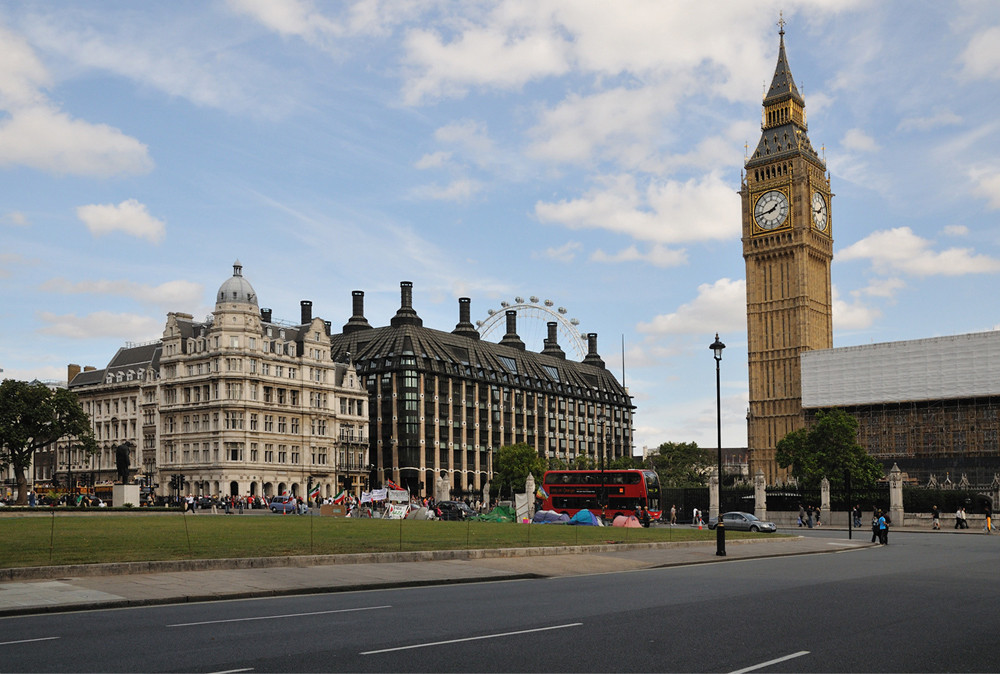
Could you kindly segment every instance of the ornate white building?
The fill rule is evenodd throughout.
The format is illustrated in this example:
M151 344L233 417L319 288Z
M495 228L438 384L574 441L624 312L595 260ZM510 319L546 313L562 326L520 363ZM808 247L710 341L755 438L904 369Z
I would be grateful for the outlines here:
M115 476L115 447L130 442L132 473L158 486L157 495L171 495L171 484L181 479L180 492L201 495L252 495L265 497L286 492L304 496L310 486L319 486L321 497L336 494L342 487L358 494L369 474L367 393L351 363L331 360L330 324L312 316L312 302L302 300L300 323L271 320L271 309L260 309L255 292L236 261L233 274L218 290L214 312L204 321L195 321L191 314L169 312L160 342L122 348L103 371L70 365L69 385L91 417L100 452L93 457L75 456L70 442L55 449L44 461L36 460L35 481L56 479L65 485L85 474L100 482Z

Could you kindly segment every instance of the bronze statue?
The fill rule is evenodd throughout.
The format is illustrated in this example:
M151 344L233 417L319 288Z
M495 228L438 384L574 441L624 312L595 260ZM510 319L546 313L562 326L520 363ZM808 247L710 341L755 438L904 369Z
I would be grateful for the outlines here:
M127 483L130 464L130 454L131 448L135 446L131 441L126 441L116 447L115 457L118 476L118 481L122 484Z

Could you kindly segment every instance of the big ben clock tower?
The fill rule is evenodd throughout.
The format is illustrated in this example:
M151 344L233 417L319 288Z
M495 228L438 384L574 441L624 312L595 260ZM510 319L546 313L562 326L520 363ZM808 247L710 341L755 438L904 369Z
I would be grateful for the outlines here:
M832 291L831 286L832 232L831 190L824 160L818 156L808 139L804 100L795 85L785 54L783 20L779 22L780 43L777 63L771 85L763 101L762 134L755 151L745 164L745 175L741 186L743 251L746 267L749 393L748 442L751 476L761 469L769 485L785 479L788 473L775 463L775 446L786 434L804 426L801 399L800 354L806 350L832 348Z

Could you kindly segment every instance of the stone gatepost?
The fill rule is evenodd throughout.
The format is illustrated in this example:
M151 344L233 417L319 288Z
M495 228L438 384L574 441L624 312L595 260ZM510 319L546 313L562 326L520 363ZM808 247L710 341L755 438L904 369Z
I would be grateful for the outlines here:
M758 470L753 479L754 489L754 499L755 503L754 514L760 520L767 520L766 497L766 479L761 469Z
M890 517L894 525L898 526L902 526L904 522L903 489L902 473L897 464L894 464L889 473L890 497Z
M831 510L830 501L831 490L829 481L825 476L821 481L820 508L820 515L821 521L831 524L830 514Z
M717 518L719 514L720 502L719 477L717 468L714 468L709 481L709 495L710 499L709 510L709 518Z

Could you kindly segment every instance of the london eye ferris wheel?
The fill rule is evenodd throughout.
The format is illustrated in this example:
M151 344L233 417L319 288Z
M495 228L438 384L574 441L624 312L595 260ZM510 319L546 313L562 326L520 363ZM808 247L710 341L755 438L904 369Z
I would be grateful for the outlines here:
M515 297L513 302L505 301L500 302L500 309L490 308L486 319L476 321L476 326L482 338L492 341L499 341L506 332L506 312L512 310L517 312L517 333L528 350L540 352L548 335L548 323L552 322L556 323L558 344L566 353L568 357L578 361L582 360L587 354L587 342L578 328L579 320L568 316L567 308L557 307L552 300L532 296L526 299L522 297Z

